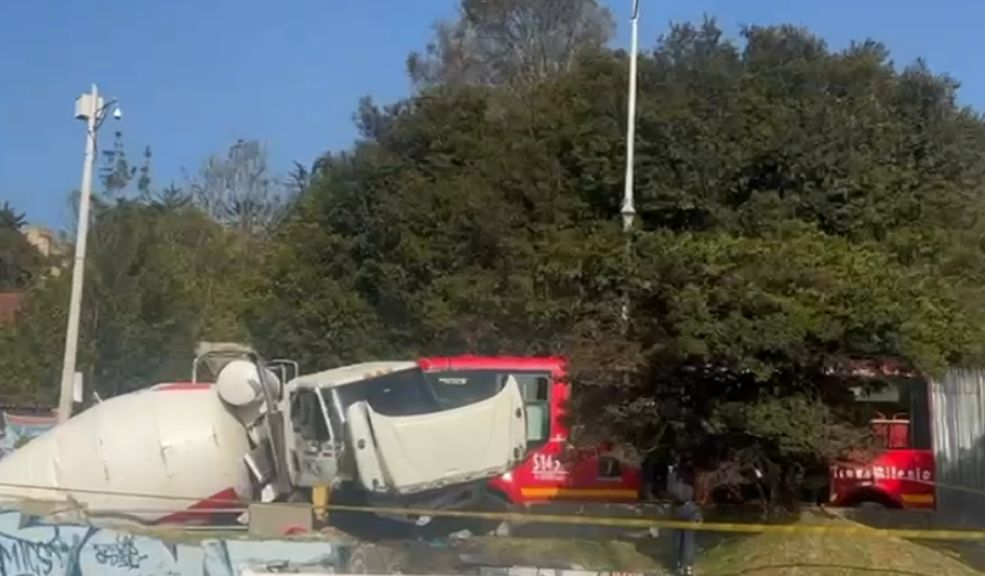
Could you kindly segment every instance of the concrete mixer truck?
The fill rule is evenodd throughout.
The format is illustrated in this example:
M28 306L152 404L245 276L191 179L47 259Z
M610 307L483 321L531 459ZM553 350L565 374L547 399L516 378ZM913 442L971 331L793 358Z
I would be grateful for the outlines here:
M63 510L80 509L88 516L120 516L146 523L208 521L224 511L241 512L245 502L303 499L314 488L327 487L371 505L426 507L468 506L483 490L485 483L522 462L526 454L526 416L522 395L515 379L487 399L444 410L430 392L420 368L416 362L377 362L357 364L305 375L286 374L283 366L270 365L252 351L227 361L212 384L192 382L162 384L105 400L40 436L0 461L0 500L61 501Z

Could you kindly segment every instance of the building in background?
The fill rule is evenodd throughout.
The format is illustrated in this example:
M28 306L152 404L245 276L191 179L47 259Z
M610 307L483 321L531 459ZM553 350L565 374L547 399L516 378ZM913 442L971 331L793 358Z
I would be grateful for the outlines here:
M36 225L29 225L24 227L23 233L28 242L34 246L43 256L51 262L50 273L54 276L59 276L67 264L67 260L64 258L68 253L68 243L62 240L57 233L47 228Z
M22 228L22 233L27 241L45 258L49 266L48 274L58 277L69 263L67 257L70 252L70 244L64 241L55 231L36 225L29 225ZM21 290L0 291L0 325L14 322L17 314L24 306L26 294Z
M23 296L21 292L0 292L0 324L13 322L23 302Z

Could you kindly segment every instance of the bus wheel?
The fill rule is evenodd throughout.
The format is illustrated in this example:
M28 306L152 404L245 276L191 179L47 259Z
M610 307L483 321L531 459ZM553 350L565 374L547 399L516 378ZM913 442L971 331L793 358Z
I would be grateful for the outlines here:
M901 508L901 505L883 493L872 490L866 490L855 495L846 505L852 507L868 510L895 509Z

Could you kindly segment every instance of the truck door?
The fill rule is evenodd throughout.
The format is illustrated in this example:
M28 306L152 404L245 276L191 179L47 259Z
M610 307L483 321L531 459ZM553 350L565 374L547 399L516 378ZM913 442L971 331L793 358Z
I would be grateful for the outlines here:
M295 485L307 487L330 483L336 476L338 465L334 435L330 425L327 407L317 390L302 388L294 390L291 394L287 417L290 424L290 437L287 442L290 455L288 464L291 468L291 477Z

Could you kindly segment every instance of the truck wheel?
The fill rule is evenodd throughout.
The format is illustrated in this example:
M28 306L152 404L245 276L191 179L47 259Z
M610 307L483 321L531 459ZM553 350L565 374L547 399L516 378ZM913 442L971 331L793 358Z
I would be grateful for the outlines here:
M303 489L295 489L288 495L287 500L288 503L301 503L310 504L311 502L310 493Z
M348 565L348 572L352 574L397 574L401 573L398 559L393 556L388 550L375 546L364 546L357 546L350 554Z
M480 499L479 508L480 512L501 513L509 513L514 511L514 506L505 495L495 491L487 490ZM509 536L512 530L509 522L503 520L482 519L482 531L485 533L495 533L496 535Z

